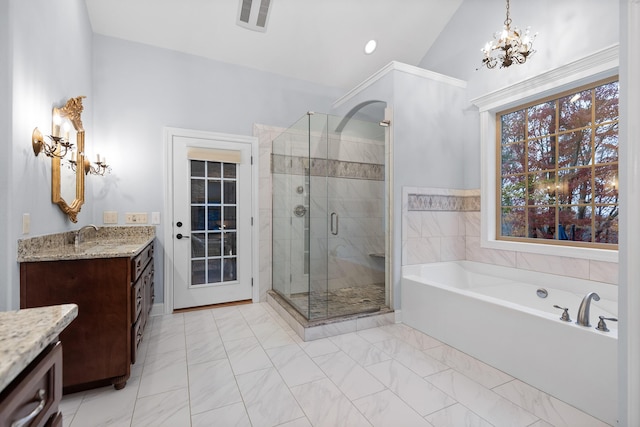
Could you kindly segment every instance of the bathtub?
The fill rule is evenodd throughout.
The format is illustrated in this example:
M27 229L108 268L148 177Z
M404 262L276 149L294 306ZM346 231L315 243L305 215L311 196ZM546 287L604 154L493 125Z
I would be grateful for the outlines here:
M402 267L401 292L402 322L517 378L612 425L617 424L617 322L606 322L610 332L602 332L595 329L600 315L617 318L617 286L603 283L467 261L455 261ZM584 295L591 291L599 293L600 302L592 301L589 328L575 324L578 308ZM553 305L568 307L572 322L560 321L562 310L554 309ZM536 293L539 288L545 288L549 296L541 299Z

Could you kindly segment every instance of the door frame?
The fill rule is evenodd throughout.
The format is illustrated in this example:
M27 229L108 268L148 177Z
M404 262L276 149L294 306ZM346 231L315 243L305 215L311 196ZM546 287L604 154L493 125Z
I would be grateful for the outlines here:
M173 273L174 269L173 226L174 221L173 214L173 143L174 137L223 140L227 142L246 143L251 143L251 215L252 219L251 234L251 255L252 299L254 303L259 301L259 240L258 171L258 138L251 136L229 134L169 127L163 127L164 153L163 171L164 179L164 197L163 216L164 220L162 240L164 244L164 267L163 271L164 281L164 314L172 314L174 301L173 295L174 289Z

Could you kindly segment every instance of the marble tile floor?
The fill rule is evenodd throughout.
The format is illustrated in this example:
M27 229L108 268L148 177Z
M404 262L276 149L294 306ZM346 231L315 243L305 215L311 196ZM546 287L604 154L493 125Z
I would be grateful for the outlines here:
M61 405L65 427L129 426L137 427L282 426L291 427L314 426L391 426L395 427L520 426L546 427L553 426L607 426L598 420L516 379L403 324L394 324L304 343L267 303L260 303L210 309L151 318L141 349L139 361L132 368L132 375L125 388L119 391L108 387L64 396Z
M288 299L295 308L306 317L310 314L310 320L329 318L343 316L358 313L375 312L386 306L385 299L385 286L383 282L353 287L348 287L331 290L324 292L311 292L311 299L308 292L292 294ZM309 313L309 302L311 305L311 312Z

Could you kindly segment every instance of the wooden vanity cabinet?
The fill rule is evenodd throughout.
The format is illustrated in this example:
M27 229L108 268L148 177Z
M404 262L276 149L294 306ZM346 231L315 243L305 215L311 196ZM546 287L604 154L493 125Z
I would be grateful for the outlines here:
M46 347L42 352L0 395L0 427L8 427L18 425L37 427L47 427L62 426L62 416L58 409L62 396L62 344L58 341Z
M130 375L130 365L135 362L136 351L141 341L153 297L153 241L134 257L99 258L56 261L24 262L20 264L21 298L20 302L21 308L27 308L70 303L78 304L78 317L59 335L64 348L63 371L63 384L65 393L112 384L117 389L123 388Z

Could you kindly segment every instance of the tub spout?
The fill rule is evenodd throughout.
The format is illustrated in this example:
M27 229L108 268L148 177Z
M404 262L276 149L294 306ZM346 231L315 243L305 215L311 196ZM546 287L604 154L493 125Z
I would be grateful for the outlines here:
M587 327L591 326L589 320L591 300L599 301L600 299L599 295L594 292L589 292L583 299L579 307L576 323L582 326L586 326Z

